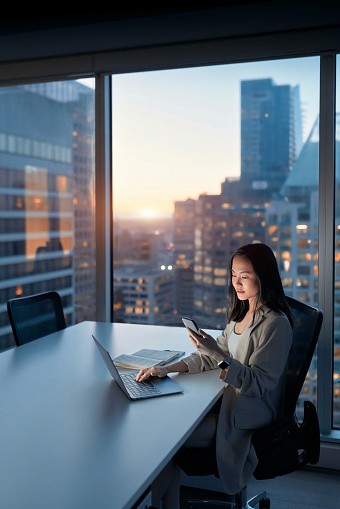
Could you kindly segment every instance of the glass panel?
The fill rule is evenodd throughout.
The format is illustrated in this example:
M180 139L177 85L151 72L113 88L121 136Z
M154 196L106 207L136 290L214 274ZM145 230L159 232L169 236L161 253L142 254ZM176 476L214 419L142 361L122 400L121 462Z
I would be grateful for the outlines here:
M335 222L334 243L335 247L334 270L334 275L335 279L334 286L334 372L333 379L334 383L333 404L333 426L340 430L340 115L339 111L340 99L340 58L338 54L336 61L336 135L335 151L336 171L335 200Z
M61 294L68 325L81 321L95 319L94 181L94 89L91 82L61 81L60 82L6 87L0 89L0 286L1 304L0 349L11 347L14 343L7 315L6 302L11 298L52 290L56 290Z
M227 263L233 251L241 245L250 242L263 241L271 245L276 253L286 293L307 303L318 304L318 126L319 104L319 58L307 58L120 75L113 78L114 260L114 321L181 326L181 317L186 314L194 317L202 328L223 329L225 325L227 272ZM316 366L314 362L302 397L316 398Z

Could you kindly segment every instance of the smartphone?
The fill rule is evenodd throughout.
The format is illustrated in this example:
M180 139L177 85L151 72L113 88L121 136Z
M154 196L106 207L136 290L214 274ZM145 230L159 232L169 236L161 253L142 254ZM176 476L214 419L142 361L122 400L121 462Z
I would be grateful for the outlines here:
M187 317L183 317L182 320L184 325L193 331L201 337L204 337L200 334L198 326L195 321L191 318Z

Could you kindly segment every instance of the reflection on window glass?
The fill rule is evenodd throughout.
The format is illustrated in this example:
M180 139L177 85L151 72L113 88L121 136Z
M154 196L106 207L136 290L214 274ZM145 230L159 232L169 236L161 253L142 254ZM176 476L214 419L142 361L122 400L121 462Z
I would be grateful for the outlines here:
M275 250L286 294L313 305L318 304L318 242L319 58L307 58L121 75L113 77L114 261L114 321L123 322L180 326L182 315L192 315L203 328L224 329L226 320L227 263L234 250L247 242L267 242ZM302 397L316 399L316 364L314 360Z
M333 378L334 382L333 386L334 390L333 399L333 427L340 429L340 190L339 186L340 180L340 84L340 70L339 72L340 59L337 55L336 64L336 129L335 133L336 137L335 151L336 171L335 202L335 220L334 243L335 247L334 262L334 272L335 276L334 287L334 373Z
M62 82L5 87L0 89L0 232L1 309L0 350L14 345L5 304L9 299L55 289L61 294L68 325L84 320L95 319L95 279L93 170L94 140L94 89L85 83L68 81Z

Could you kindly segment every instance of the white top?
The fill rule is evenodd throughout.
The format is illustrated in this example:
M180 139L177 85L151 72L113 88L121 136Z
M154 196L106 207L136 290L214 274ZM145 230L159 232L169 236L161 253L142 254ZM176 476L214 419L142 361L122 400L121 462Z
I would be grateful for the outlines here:
M36 509L44 507L51 509L130 509L185 441L222 393L224 385L213 370L197 374L171 374L183 387L184 393L141 401L130 401L114 382L91 336L92 333L101 341L113 357L122 353L131 353L141 348L186 350L189 355L193 349L184 327L172 327L92 322L84 322L0 354L0 404L1 412L0 455L1 507L8 509Z
M234 357L236 352L236 348L239 341L242 336L247 328L240 334L236 333L235 330L235 326L234 326L230 335L228 342L228 346L230 354Z

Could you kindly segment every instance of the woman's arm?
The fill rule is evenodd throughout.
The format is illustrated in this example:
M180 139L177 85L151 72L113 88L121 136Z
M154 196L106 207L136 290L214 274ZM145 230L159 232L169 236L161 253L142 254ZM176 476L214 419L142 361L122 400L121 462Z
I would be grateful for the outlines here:
M216 368L219 362L225 358L228 352L227 345L227 339L225 333L224 333L216 340L211 336L200 329L201 337L191 330L187 328L189 335L189 339L196 349L192 354L181 360L165 366L156 366L140 370L136 377L136 381L142 381L152 376L165 377L168 373L183 372L196 373Z

